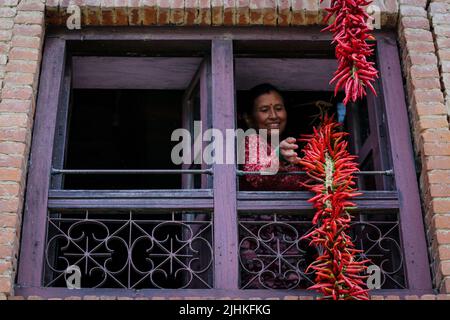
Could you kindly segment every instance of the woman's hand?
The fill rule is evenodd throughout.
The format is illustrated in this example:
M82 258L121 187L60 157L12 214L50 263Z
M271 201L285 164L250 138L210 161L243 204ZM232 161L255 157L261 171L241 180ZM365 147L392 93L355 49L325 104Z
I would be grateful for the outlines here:
M288 137L282 141L281 142L279 146L280 153L283 158L287 161L292 164L297 164L299 160L301 160L298 156L298 155L294 150L298 149L298 145L295 143L296 139L292 137Z

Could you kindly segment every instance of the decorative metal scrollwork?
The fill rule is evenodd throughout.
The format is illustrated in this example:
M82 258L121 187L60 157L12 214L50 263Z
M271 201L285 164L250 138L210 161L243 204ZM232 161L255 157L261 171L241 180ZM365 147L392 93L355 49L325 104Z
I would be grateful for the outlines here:
M78 266L82 274L81 285L87 288L125 288L132 289L155 288L212 288L213 251L212 242L212 223L210 214L186 213L147 213L130 211L125 213L121 212L110 212L98 213L87 211L73 213L50 212L48 219L48 230L46 250L46 273L45 278L46 286L65 286L65 271L70 266Z
M240 214L239 225L240 240L239 245L240 253L241 289L305 289L313 284L314 274L310 271L306 272L307 267L314 259L318 252L308 245L308 243L300 238L312 229L311 215L291 215L272 213L274 214ZM357 248L365 250L359 259L369 258L380 269L381 285L382 289L399 288L405 288L405 276L403 264L403 253L400 240L398 219L396 214L357 214L353 220L351 234Z

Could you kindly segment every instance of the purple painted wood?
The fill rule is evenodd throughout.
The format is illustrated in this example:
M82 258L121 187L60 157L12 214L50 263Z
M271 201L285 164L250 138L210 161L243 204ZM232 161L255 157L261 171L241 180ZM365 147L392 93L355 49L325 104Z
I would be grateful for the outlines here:
M307 192L257 192L239 191L237 197L238 200L237 205L238 211L275 211L292 210L300 212L300 210L311 210L311 204L306 201L312 197L311 193ZM353 199L357 206L361 210L386 209L394 209L399 208L398 195L396 191L364 191L364 194Z
M64 169L64 166L66 158L66 153L68 137L68 131L70 108L71 88L72 76L70 63L66 63L65 68L60 104L58 110L55 128L54 149L52 161L52 168L57 169ZM61 189L63 186L65 176L61 174L59 175L55 175L51 177L51 189Z
M175 297L185 298L192 297L196 297L208 299L218 299L226 297L234 299L235 298L243 299L256 298L260 299L271 298L278 298L282 299L287 296L317 296L315 292L308 290L262 290L258 289L244 290L227 289L223 290L217 289L212 290L210 289L163 289L145 289L141 290L113 289L100 288L96 289L82 289L76 290L64 288L32 288L17 286L14 293L19 296L39 296L44 298L65 297L76 296L80 297L87 296L114 296L138 298L139 297L164 297L168 299ZM433 290L371 290L370 295L383 295L381 296L392 295L403 297L410 295L416 295L433 294Z
M238 235L237 217L236 206L236 166L233 164L214 164L214 171L214 272L215 276L214 281L214 287L218 289L238 289L238 251L237 253ZM221 130L225 137L225 129L235 129L235 123L234 87L233 70L233 48L231 40L213 40L212 45L212 97L213 101L212 124L213 128ZM234 153L234 149L230 151Z
M202 123L202 128L203 132L204 132L211 127L211 103L212 99L211 94L211 62L209 57L206 57L203 65L201 66L199 87L200 91L200 116ZM213 177L208 175L201 175L201 188L212 188ZM201 169L209 169L211 165L208 165L202 161ZM205 150L207 143L203 141L203 146L202 150Z
M265 58L235 58L235 66L236 90L248 90L258 84L268 82L276 86L281 90L292 91L333 91L334 87L329 82L337 68L337 59L317 59Z
M60 100L62 81L64 72L66 44L64 40L56 38L46 38L40 81L32 143L25 207L23 227L24 230L21 247L18 282L22 285L40 287L43 273L47 207L47 199L49 187L53 144L58 105Z
M423 220L421 209L418 185L416 175L411 138L403 85L397 44L394 36L384 36L378 38L377 45L378 64L379 68L387 122L388 135L392 151L393 167L397 189L399 193L401 228L404 252L406 259L406 268L408 284L408 288L414 290L431 290L431 280Z
M88 57L73 56L73 88L92 89L142 89L165 90L183 90L187 88L200 64L202 59L198 57L96 57L86 56Z
M313 42L326 41L328 45L333 36L328 32L320 32L321 27L300 27L278 28L259 26L258 28L240 27L221 27L209 28L187 27L141 27L137 29L132 28L102 27L91 27L68 31L65 27L51 27L48 31L49 35L62 37L68 40L81 40L85 41L94 40L198 40L231 39L238 40L303 40Z

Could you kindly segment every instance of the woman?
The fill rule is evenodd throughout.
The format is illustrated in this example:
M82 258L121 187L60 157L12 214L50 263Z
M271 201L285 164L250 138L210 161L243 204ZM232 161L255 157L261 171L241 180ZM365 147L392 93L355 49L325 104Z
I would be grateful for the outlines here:
M257 131L263 129L267 130L267 140L258 134L247 137L245 143L245 163L243 166L243 171L255 172L266 171L274 165L278 167L278 172L299 171L298 161L300 160L296 151L298 148L295 137L286 137L285 139L283 135L286 128L287 120L287 114L283 98L279 90L275 86L265 83L252 88L250 94L250 102L247 108L244 112L243 117L248 127ZM305 180L305 176L293 175L245 175L241 182L241 190L298 190L302 188L301 182ZM278 148L272 149L270 141L272 130L278 130L281 141Z

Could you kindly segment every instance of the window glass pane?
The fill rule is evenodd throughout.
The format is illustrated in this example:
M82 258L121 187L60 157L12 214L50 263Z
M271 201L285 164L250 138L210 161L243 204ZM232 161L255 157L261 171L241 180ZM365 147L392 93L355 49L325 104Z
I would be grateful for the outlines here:
M177 58L149 57L136 58L126 57L88 57L78 56L73 58L73 77L70 108L67 132L67 144L65 148L57 148L66 150L64 169L71 170L167 170L203 169L184 161L192 158L186 155L194 152L192 130L195 121L201 120L199 78L195 76L201 65L202 59L198 57L181 57ZM193 185L188 188L203 188L201 174L161 173L79 173L64 173L63 189L177 189L186 188L183 178L193 179ZM192 105L191 115L184 120L186 102L187 98ZM181 135L176 136L177 141L172 141L172 134L178 129L187 130ZM192 93L186 98L186 92L193 87ZM187 141L188 145L183 146L183 141ZM60 145L65 143L57 140Z
M181 127L181 104L183 91L167 90L123 90L75 89L73 96L72 116L70 121L66 169L176 169L180 167L171 163L171 150L175 143L171 141L171 135L174 130ZM179 175L126 175L110 174L90 175L66 175L64 187L68 189L163 189L180 188L181 181Z

